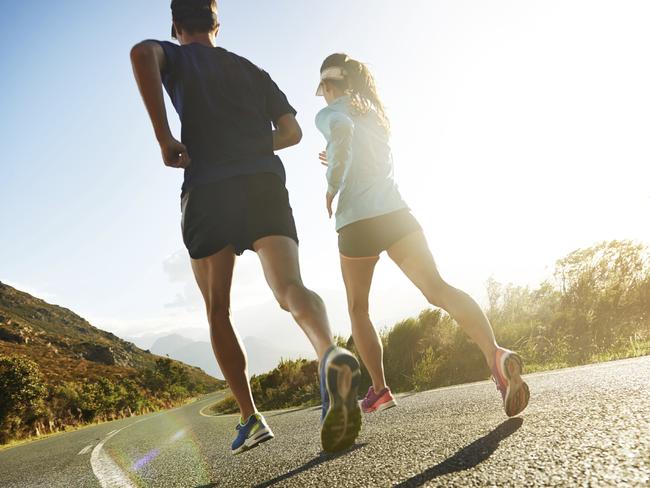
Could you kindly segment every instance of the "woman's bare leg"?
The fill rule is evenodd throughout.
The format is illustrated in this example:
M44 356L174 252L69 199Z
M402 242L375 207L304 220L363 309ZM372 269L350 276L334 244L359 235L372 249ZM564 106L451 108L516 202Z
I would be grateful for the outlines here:
M351 320L352 333L356 349L359 354L371 377L374 391L379 393L386 387L383 364L383 349L381 340L369 317L369 293L375 266L379 258L375 257L363 258L348 258L341 255L341 269L346 289L349 315Z
M371 321L368 311L368 297L373 274L379 257L361 258L347 258L341 255L341 269L348 299L348 310L352 327L352 335L356 348L372 379L372 388L378 393L386 387L386 379L384 375L384 352L379 335Z
M459 325L479 347L483 353L489 368L493 366L497 345L491 325L478 304L466 293L447 284L440 275L423 233L419 231L407 236L392 246L388 251L389 255L405 274L421 291L430 304L444 309Z
M192 268L205 302L210 328L212 347L220 368L239 407L242 419L246 419L256 411L250 388L247 367L247 356L237 334L230 321L230 293L235 257L232 247L228 247L209 257L192 261Z

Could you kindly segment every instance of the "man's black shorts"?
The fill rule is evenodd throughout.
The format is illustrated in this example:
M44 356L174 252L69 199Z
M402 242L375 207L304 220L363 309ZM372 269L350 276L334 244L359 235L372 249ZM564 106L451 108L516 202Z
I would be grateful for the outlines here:
M193 259L205 258L231 245L238 256L248 249L253 250L253 243L261 238L269 236L286 236L298 242L297 233L287 191L281 177L271 173L257 173L259 174L242 175L194 187L184 193L181 198L182 219L181 224L184 243Z
M375 217L354 222L339 229L338 234L338 242L340 254L351 258L376 257L406 236L422 229L420 225L407 207L397 211Z

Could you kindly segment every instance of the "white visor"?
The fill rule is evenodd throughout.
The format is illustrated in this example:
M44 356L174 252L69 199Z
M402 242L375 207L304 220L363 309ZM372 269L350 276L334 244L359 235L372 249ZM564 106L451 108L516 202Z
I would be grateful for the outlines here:
M321 81L316 92L316 96L324 96L322 82L325 80L343 80L346 74L345 70L339 67L331 67L326 69L321 72Z

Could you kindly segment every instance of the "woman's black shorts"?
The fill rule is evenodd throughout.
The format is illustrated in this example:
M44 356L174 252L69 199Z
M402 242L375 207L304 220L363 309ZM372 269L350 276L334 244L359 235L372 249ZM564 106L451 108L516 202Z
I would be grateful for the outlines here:
M261 238L269 236L286 236L298 242L297 234L286 188L281 178L273 173L260 173L233 177L212 183L200 185L184 192L181 198L182 219L181 224L184 242L193 260L210 256L230 245L234 246L234 251L238 256L248 249L253 250L253 243Z
M346 257L356 258L365 257L376 257L406 236L422 229L420 225L408 208L375 217L354 222L339 229L338 234L338 241L340 254Z

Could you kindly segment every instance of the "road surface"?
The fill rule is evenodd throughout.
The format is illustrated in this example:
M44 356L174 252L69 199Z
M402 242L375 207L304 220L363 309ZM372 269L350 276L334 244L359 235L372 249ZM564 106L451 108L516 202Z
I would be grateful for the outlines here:
M518 418L505 419L493 384L489 381L400 396L399 407L366 417L357 445L339 456L321 455L318 440L319 409L272 412L266 416L277 438L240 456L232 457L228 451L236 420L234 416L210 417L204 411L220 394L172 411L107 423L0 451L0 485L4 488L44 487L183 487L290 486L294 487L529 486L650 486L650 356L526 376L532 392L529 408Z

